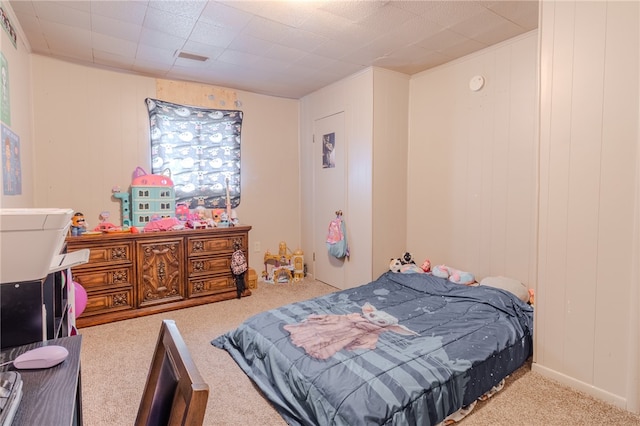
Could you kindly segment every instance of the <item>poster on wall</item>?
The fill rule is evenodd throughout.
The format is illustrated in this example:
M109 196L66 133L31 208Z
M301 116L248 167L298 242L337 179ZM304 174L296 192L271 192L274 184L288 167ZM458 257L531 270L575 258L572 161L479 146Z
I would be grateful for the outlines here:
M4 123L9 126L11 125L10 96L9 91L9 72L7 60L2 52L0 52L0 70L1 74L0 97L0 120Z
M17 34L10 20L8 15L5 10L4 7L0 6L0 19L2 22L2 26L8 35L14 47L17 48Z
M20 140L18 135L11 131L8 127L3 124L1 128L2 146L2 160L3 182L3 195L18 195L22 194L21 164L20 153Z
M335 133L331 133L323 135L323 144L322 148L323 156L323 168L335 168Z

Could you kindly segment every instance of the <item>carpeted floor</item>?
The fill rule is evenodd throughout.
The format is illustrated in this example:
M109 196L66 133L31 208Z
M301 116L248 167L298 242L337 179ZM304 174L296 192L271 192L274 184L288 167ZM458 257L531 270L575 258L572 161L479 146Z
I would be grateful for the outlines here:
M276 426L287 425L225 351L212 347L210 340L237 326L245 319L259 312L293 302L332 292L336 289L316 281L307 280L296 284L271 284L259 283L252 296L108 324L80 329L83 339L81 359L84 424L88 426L132 425L135 419L143 388L162 319L174 319L196 363L211 390L204 425L253 425ZM503 390L486 402L480 402L472 413L459 424L463 426L510 425L640 425L640 417L570 389L531 371L530 364L525 364L509 378Z

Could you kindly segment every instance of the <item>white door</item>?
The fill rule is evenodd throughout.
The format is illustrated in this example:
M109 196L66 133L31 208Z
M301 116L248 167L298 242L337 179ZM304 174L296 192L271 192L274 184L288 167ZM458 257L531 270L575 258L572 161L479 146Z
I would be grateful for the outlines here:
M345 259L338 259L328 254L326 242L330 220L334 220L337 211L342 211L346 214L346 169L347 163L345 146L346 142L344 126L344 111L336 114L314 121L314 147L313 151L314 177L314 242L315 260L314 267L315 279L341 289L346 288L345 277Z

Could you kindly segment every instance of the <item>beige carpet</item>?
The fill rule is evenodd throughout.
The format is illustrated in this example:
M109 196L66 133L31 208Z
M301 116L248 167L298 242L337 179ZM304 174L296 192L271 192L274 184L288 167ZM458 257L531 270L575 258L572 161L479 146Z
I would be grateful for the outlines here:
M175 320L198 367L211 389L204 425L287 425L225 351L213 347L210 343L212 339L236 326L251 315L288 303L336 291L331 287L315 281L306 280L298 284L271 284L259 283L252 296L114 323L80 329L83 339L81 360L84 424L88 426L133 425L162 318ZM487 402L479 403L471 414L459 424L464 426L483 425L640 425L639 417L562 386L531 371L528 363L513 374L502 391Z

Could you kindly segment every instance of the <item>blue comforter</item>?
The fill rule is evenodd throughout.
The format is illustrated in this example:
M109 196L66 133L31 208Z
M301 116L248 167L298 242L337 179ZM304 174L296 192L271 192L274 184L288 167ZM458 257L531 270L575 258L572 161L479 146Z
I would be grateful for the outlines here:
M400 274L388 272L369 284L292 304L259 314L247 320L236 329L214 339L211 344L227 351L263 392L290 425L435 425L460 408L471 403L523 364L532 353L533 309L509 292L485 286L471 287L456 284L428 274Z

